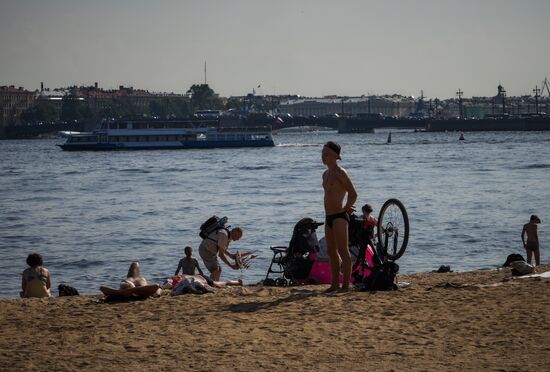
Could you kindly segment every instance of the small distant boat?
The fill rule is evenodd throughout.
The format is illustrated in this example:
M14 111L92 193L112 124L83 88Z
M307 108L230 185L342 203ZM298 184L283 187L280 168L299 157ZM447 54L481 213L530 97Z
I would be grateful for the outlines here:
M387 139L387 143L391 143L391 131L390 131Z
M465 140L464 135L461 131L461 133L459 139L459 140L463 140L461 141Z

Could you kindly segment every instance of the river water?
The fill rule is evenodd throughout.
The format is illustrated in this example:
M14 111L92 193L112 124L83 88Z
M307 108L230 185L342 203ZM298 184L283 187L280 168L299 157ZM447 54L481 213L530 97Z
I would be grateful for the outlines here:
M67 283L85 293L97 293L100 285L116 286L125 275L131 261L138 260L146 279L159 282L173 274L185 245L192 245L200 264L198 226L212 214L229 217L230 224L245 228L244 238L231 245L243 251L258 250L259 256L248 271L234 271L224 265L222 279L242 278L247 283L256 283L264 277L271 258L270 245L286 245L290 239L294 224L305 216L322 221L324 217L321 178L324 168L320 156L323 143L333 139L342 145L342 166L347 169L358 191L357 208L367 202L374 206L376 214L385 200L391 197L401 199L408 211L411 228L409 245L405 254L398 262L403 273L434 270L444 263L456 271L498 267L509 253L524 253L520 237L522 226L534 212L543 220L539 227L542 261L549 262L550 230L546 225L550 208L550 132L490 132L466 133L466 141L458 141L458 133L392 132L392 144L386 144L387 131L373 134L339 134L332 132L275 134L276 147L260 148L119 152L64 152L54 145L62 140L0 141L0 271L4 274L0 284L0 297L17 297L20 289L20 274L26 267L25 260L28 253L39 252L44 256L46 268L51 271L54 289L60 283ZM324 235L322 227L318 232L319 239Z

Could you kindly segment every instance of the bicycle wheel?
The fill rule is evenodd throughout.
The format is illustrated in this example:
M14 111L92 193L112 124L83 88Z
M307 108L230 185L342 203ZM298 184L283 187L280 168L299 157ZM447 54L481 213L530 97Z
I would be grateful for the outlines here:
M377 228L378 240L382 248L384 256L384 260L388 259L394 261L401 257L404 253L408 243L409 233L409 222L407 213L403 204L397 199L388 199L383 205L380 211Z

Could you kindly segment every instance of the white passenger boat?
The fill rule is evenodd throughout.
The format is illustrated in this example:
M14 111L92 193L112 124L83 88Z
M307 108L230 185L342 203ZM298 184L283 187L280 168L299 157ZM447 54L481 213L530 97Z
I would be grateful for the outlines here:
M218 121L149 120L118 120L116 121L103 121L96 130L89 132L71 133L67 138L66 142L57 146L68 151L106 150L181 149L204 148L241 147L263 147L274 146L271 127L220 127Z

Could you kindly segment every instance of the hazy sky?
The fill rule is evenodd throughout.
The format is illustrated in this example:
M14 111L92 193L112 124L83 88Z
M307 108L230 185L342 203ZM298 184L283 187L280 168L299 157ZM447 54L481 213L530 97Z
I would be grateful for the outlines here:
M42 80L49 87L99 83L101 87L112 88L124 85L159 91L185 92L192 84L204 82L204 61L207 61L207 81L214 90L224 96L246 94L255 89L257 94L350 95L397 93L417 96L422 88L427 97L452 98L459 87L469 96L494 94L500 81L510 95L529 94L550 72L550 41L548 27L550 16L550 0L398 0L374 1L276 0L187 1L103 0L0 0L0 85L15 85L37 90Z

